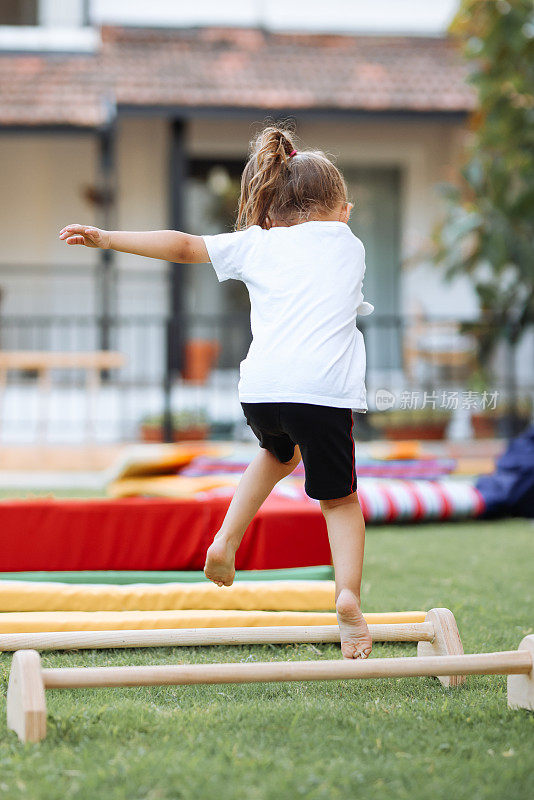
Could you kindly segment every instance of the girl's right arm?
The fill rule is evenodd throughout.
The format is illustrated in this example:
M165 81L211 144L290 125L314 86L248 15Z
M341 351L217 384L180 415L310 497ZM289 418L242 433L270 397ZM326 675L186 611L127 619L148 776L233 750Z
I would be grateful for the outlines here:
M178 263L210 263L210 258L202 237L173 230L141 231L108 231L91 226L72 224L65 227L60 231L59 238L69 245L80 245L105 249L110 249Z

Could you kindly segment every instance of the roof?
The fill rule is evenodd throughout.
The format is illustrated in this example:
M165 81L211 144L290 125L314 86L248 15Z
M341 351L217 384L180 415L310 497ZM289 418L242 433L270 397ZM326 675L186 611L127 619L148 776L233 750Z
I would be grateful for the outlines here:
M0 53L0 122L6 125L56 125L97 126L105 122L109 104L136 107L223 108L227 107L282 110L327 109L358 111L467 112L475 106L475 91L465 82L468 70L453 41L444 38L424 37L280 33L248 28L145 29L102 26L100 50L92 54L56 54Z

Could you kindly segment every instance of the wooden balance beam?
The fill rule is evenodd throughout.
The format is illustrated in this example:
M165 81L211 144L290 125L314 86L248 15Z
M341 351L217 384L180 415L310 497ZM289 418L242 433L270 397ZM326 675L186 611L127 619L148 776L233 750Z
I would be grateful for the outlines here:
M0 651L14 651L22 649L53 650L158 647L269 644L304 643L334 643L340 641L339 627L334 624L315 626L281 626L162 629L106 631L68 631L33 633L0 634ZM434 623L425 621L420 623L368 624L373 641L433 641L435 634Z
M135 630L105 631L69 631L11 634L0 634L0 651L14 651L26 649L42 650L55 650L193 646L320 643L340 643L340 633L337 625L317 626L284 626L217 628ZM435 608L427 612L423 622L369 623L369 631L374 642L418 642L418 656L456 655L463 654L463 647L454 615L448 608ZM438 676L445 687L457 686L464 682L463 676ZM383 615L394 620L396 614ZM402 619L403 611L397 616ZM369 619L374 615L365 615Z
M140 630L102 631L68 631L33 633L0 634L0 651L15 651L24 649L51 650L194 646L306 643L339 643L340 637L338 625L316 626L286 626ZM456 621L451 611L445 608L436 608L428 611L422 623L387 623L369 624L369 630L374 642L400 641L405 642L418 642L418 656L463 654L463 649ZM462 676L439 676L444 686L456 686L463 682ZM395 614L389 615L393 620Z
M480 674L508 674L508 707L534 710L534 634L523 638L518 650L491 653L356 660L351 659L301 662L258 662L180 665L42 669L38 652L33 650L15 651L9 680L7 702L7 724L23 742L38 742L46 737L46 689L129 686L222 684L386 678Z

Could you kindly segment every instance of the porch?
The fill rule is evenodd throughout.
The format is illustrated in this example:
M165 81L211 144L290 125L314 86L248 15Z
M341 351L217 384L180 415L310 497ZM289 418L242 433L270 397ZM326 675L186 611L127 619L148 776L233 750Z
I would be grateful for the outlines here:
M97 351L103 325L106 329L110 352L119 354L121 366L99 371L99 384L94 392L88 392L85 371L75 365L51 368L44 388L36 369L5 369L0 384L0 445L33 444L110 444L143 439L153 441L169 439L170 426L178 437L245 440L254 438L244 418L238 397L239 363L245 358L251 339L248 312L225 315L183 314L180 335L176 334L174 319L154 314L124 315L106 319L93 315L0 316L0 338L2 354L32 352L71 354ZM460 440L473 434L470 421L474 413L502 408L534 396L534 383L528 370L520 369L517 351L501 343L491 365L491 380L484 386L472 382L477 370L476 341L472 334L462 334L464 319L428 317L375 314L357 322L366 339L368 415L355 414L355 438L388 435L380 429L381 412L425 411L437 418L447 417L446 435ZM184 351L177 356L175 348L181 341ZM491 321L484 321L485 329L491 329ZM495 433L506 436L505 428ZM179 357L183 366L176 370Z

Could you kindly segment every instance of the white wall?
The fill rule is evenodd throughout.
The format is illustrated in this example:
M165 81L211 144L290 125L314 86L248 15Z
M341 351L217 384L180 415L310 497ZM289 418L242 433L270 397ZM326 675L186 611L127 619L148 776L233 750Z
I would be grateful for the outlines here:
M83 0L39 0L39 8L38 17L40 25L50 27L66 27L64 28L79 26L83 25Z
M39 0L38 7L38 24L34 26L0 25L0 51L79 52L93 53L100 45L99 31L88 26L84 27L84 0Z
M424 36L443 36L459 4L458 0L331 0L327 3L322 0L217 0L197 0L193 3L185 0L152 0L148 2L133 2L129 0L89 0L89 26L83 27L83 0L39 0L39 26L0 26L0 50L13 51L22 50L95 52L101 45L98 27L103 24L150 27L195 27L200 26L259 27L274 31L307 31L317 33L345 33Z
M130 119L120 119L117 134L117 187L118 191L117 214L114 227L127 230L152 230L169 228L169 188L168 184L169 142L169 124L163 119ZM125 277L118 298L118 309L122 314L162 313L167 307L167 297L162 276L168 265L157 260L129 254L116 253L116 262Z
M197 0L193 3L182 0L153 0L149 3L133 3L129 0L93 0L91 7L92 20L96 23L167 26L201 26L206 25L251 26L262 26L274 30L303 30L326 32L390 33L418 35L442 35L458 6L458 0L344 0L293 0L208 0Z
M99 263L99 253L95 249L68 246L58 238L59 230L67 224L77 222L101 225L98 209L84 198L84 188L95 184L98 154L96 136L89 134L4 135L0 140L0 168L4 189L0 199L0 223L4 232L0 257L1 312L5 314L92 314L97 306L93 269ZM129 120L118 125L117 158L117 214L113 227L129 229L156 229L168 226L167 134L168 126L164 120ZM166 308L166 289L162 274L167 267L159 261L118 253L115 262L129 273L127 282L122 280L116 300L118 311L130 314L149 313L160 314ZM33 265L33 269L25 272L24 265Z
M0 200L0 223L3 231L0 261L2 265L39 265L39 273L27 273L29 277L21 279L26 274L22 269L11 277L1 277L3 313L50 313L75 301L74 310L89 311L93 300L89 292L79 293L79 280L76 281L76 297L68 296L74 283L67 276L60 286L45 265L87 265L95 262L94 253L84 248L76 251L65 246L58 238L59 231L65 224L91 218L92 210L82 196L82 187L93 182L93 168L96 151L94 137L90 135L3 135L0 139L0 172L2 176L3 190Z

